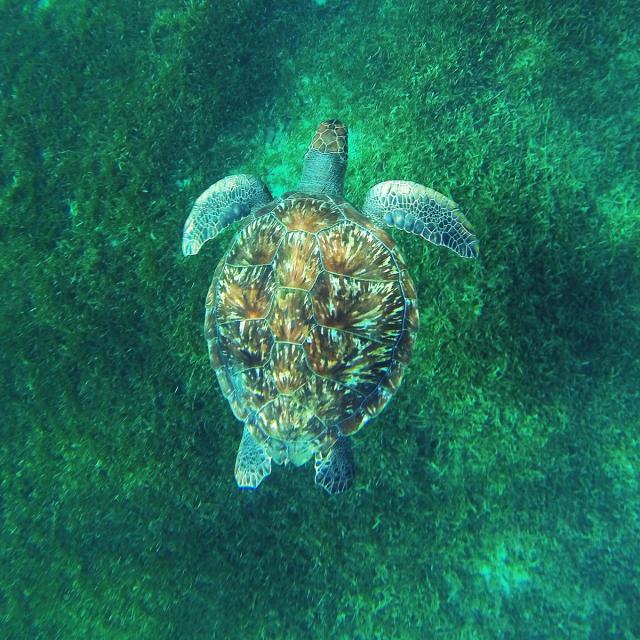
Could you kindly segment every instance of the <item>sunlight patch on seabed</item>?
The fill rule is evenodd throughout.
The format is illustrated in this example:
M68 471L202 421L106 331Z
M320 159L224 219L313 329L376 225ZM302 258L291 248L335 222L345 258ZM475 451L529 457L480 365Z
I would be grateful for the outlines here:
M609 191L599 195L597 199L598 208L602 214L605 223L608 228L607 233L609 241L613 243L622 243L629 242L634 236L637 231L639 217L638 217L640 197L637 187L633 179L624 175L617 183L613 185Z
M537 563L537 559L531 557L531 551L524 549L518 541L510 545L504 542L500 542L486 562L479 564L479 572L491 591L500 591L507 596L529 585L532 580L531 571Z
M184 177L186 178L178 179L175 182L175 183L179 191L182 191L189 188L191 184L191 180L192 181L190 177Z

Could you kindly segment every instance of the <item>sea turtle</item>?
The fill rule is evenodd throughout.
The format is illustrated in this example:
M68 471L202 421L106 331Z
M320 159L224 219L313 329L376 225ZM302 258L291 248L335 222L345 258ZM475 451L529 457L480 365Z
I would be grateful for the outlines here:
M197 254L203 244L233 222L243 219L230 247L217 266L206 300L205 333L210 359L222 391L244 427L234 469L238 486L255 489L271 471L272 463L300 465L315 457L315 482L331 493L340 493L352 484L354 473L353 458L348 438L381 412L401 382L419 324L415 285L391 236L381 227L388 226L414 233L435 244L444 246L467 258L477 257L478 243L470 225L455 202L428 188L410 181L385 181L369 189L361 213L342 197L347 158L347 128L338 119L321 122L305 155L299 188L274 199L260 178L244 174L228 176L212 185L196 201L185 223L182 248L185 255Z

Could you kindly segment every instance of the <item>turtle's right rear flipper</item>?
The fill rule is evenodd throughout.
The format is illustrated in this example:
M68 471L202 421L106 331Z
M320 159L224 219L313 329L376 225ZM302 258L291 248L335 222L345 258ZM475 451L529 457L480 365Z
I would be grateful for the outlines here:
M213 238L228 225L248 215L254 208L268 204L272 199L270 192L264 183L257 177L245 174L239 174L226 177L218 181L201 194L196 201L184 226L182 248L184 256L197 254L204 243L208 240Z
M355 469L353 457L350 444L345 437L340 437L325 455L317 453L315 457L315 483L321 486L330 494L336 494L344 492L352 485L355 474Z

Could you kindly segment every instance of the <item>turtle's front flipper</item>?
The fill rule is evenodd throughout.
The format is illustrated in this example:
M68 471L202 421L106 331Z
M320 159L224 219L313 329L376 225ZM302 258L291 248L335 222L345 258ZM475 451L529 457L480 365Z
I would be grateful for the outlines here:
M350 444L345 437L340 437L325 455L317 453L315 457L315 483L323 487L328 493L333 494L341 493L348 489L352 484L355 473L353 457Z
M264 448L259 444L246 426L245 426L236 459L235 468L235 477L239 487L255 489L262 481L267 476L271 473L271 459L267 454Z
M362 213L379 225L389 225L416 234L437 245L446 246L464 258L477 258L479 251L478 243L472 227L456 203L439 193L425 186L409 181L387 181L378 184L370 189L365 199Z
M239 174L226 177L218 181L201 194L196 201L184 226L182 248L184 255L193 255L198 253L202 245L208 240L214 237L223 229L230 224L249 214L254 207L265 205L271 201L272 197L264 183L257 177L245 174Z

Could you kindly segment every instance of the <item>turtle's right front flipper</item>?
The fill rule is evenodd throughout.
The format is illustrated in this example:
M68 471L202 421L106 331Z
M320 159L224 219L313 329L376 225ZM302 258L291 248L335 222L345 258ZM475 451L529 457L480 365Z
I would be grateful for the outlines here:
M477 258L479 252L478 241L472 226L455 202L438 192L415 182L393 180L380 183L371 188L366 197L362 210L362 214L381 226L387 225L416 234L437 245L445 246L465 258Z
M213 238L228 225L248 215L254 207L266 205L273 199L266 185L257 177L245 174L239 174L226 177L215 183L199 196L195 203L185 224L183 233L182 250L184 255L192 255L197 254L204 243L208 240Z

